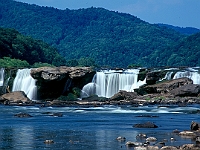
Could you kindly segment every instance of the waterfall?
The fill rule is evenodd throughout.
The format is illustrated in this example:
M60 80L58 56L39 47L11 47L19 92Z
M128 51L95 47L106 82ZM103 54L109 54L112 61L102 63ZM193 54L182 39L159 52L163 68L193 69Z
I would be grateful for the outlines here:
M1 68L0 71L0 86L3 86L4 84L4 68Z
M189 71L181 71L177 72L173 78L174 79L185 77L189 78L189 79L193 80L193 84L200 84L200 74L196 71L193 72Z
M142 81L138 81L138 79L139 69L131 69L123 71L110 70L106 70L97 72L93 79L93 82L88 84L83 87L82 92L82 96L85 97L96 94L97 95L102 97L106 97L108 98L112 96L121 90L130 91L134 91L134 89L146 83L146 80Z
M166 73L164 78L160 79L159 81L167 80L171 80L172 78L173 71L172 73L171 71Z
M37 98L37 87L35 83L36 83L36 80L31 77L30 72L31 69L18 69L15 79L14 79L12 91L24 91L28 98L32 100L36 100Z

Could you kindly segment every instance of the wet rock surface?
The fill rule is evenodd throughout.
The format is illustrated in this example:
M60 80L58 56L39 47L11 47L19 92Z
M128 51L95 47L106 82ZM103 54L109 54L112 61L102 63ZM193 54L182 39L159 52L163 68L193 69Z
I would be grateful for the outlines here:
M133 127L138 128L158 128L158 126L151 122L144 122L146 123L141 123L133 125Z

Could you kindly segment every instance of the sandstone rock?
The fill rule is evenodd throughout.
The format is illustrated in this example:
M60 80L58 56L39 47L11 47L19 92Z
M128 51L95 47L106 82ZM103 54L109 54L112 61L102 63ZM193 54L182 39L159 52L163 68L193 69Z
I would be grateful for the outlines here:
M191 84L194 82L190 79L185 77L183 78L181 78L170 80L163 82L158 83L153 85L149 85L141 87L139 91L143 91L141 90L145 91L143 93L168 93L174 89L178 88L187 84Z
M138 146L133 149L135 150L148 150L147 147L142 146Z
M25 103L29 104L27 103L32 103L32 102L23 91L14 91L16 92L7 93L0 96L0 101L5 102L7 102L4 104L17 103Z
M43 67L31 69L31 75L34 79L38 79L38 80L42 79L46 81L58 80L62 80L63 78L70 77L71 79L80 77L84 76L88 73L94 72L94 70L92 68L88 67L70 67L63 66L59 67Z
M133 125L133 127L138 128L158 128L158 126L150 122L145 122L147 123L142 123Z
M149 137L145 140L149 142L153 142L157 141L157 138L153 137Z
M193 144L186 144L182 145L180 149L183 150L200 150L200 147L198 147Z
M149 146L148 145L147 150L159 150L159 147L157 146Z
M178 150L180 149L174 146L165 146L160 149L161 150Z
M49 99L55 99L59 97L61 95L67 95L71 92L72 94L72 89L75 87L79 89L82 89L84 85L85 85L90 82L91 82L94 75L96 73L92 68L88 67L70 67L62 66L60 67L43 67L31 69L30 73L33 78L37 80L36 85L37 83L38 91L38 98L42 100Z
M136 98L137 97L137 93L133 92L121 91L123 90L120 91L112 96L110 99L112 101L117 100L115 101L122 100L132 100Z
M197 96L200 92L200 85L196 84L186 84L188 85L184 85L178 88L172 90L169 92L175 96Z
M179 133L179 135L184 136L190 138L190 137L192 138L197 135L193 132L191 131L183 131Z

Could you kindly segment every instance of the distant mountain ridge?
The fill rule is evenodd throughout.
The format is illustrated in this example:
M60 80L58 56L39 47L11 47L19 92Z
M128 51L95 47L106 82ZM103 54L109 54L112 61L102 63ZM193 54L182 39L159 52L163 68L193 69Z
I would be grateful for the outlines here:
M200 32L200 29L199 29L192 27L180 27L166 24L162 24L160 23L157 25L162 26L167 28L174 29L176 31L182 33L180 34L190 35Z
M50 44L58 49L59 53L69 61L84 58L91 58L100 66L122 67L126 67L129 65L140 65L149 67L154 66L165 66L170 64L168 60L172 57L177 60L181 58L173 56L174 47L184 39L188 37L171 29L148 23L132 15L111 11L101 8L95 8L93 7L85 9L71 10L68 9L62 10L50 7L41 7L36 5L32 5L11 0L0 0L0 27L14 28L23 34L31 36L37 39L40 39ZM185 61L185 65L200 65L200 63L196 57L193 63ZM183 56L186 58L191 57L190 56ZM165 59L160 59L162 55Z

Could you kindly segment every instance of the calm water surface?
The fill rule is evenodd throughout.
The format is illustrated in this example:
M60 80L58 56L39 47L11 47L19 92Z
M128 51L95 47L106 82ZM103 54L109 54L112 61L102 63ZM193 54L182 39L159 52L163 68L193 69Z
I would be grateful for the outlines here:
M126 106L120 107L115 106L93 107L88 108L80 107L41 107L31 106L27 107L19 106L2 106L0 108L0 150L23 150L21 149L29 150L89 150L124 150L131 149L124 146L127 141L138 141L135 136L140 133L145 133L148 137L153 136L157 138L158 142L168 138L167 144L177 146L186 143L195 143L191 139L180 137L172 133L173 130L177 129L181 131L190 129L190 125L191 121L200 122L199 109L200 111L199 105L195 105L190 107L159 107L155 106L137 107ZM133 124L146 122L148 121L155 123L159 127L155 129L145 129L133 128ZM20 118L13 116L19 112L28 113L34 117L28 118ZM63 117L54 117L50 114L58 112L63 113ZM126 141L122 142L116 140L117 136L122 136L126 137ZM45 144L44 141L48 139L53 140L54 144ZM174 137L176 141L170 141L170 137ZM148 115L154 117L144 117Z

